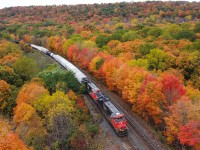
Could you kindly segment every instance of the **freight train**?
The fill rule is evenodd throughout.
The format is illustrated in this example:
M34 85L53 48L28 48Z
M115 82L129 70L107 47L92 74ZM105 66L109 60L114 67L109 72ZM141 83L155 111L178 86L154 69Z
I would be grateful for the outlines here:
M51 57L61 65L68 70L72 71L80 84L85 85L87 91L90 96L101 109L104 113L109 122L114 129L118 136L125 136L128 134L127 121L125 115L118 109L115 106L110 100L108 96L104 93L93 83L89 80L89 78L76 67L71 63L64 58L59 55L55 54L51 52L47 49L43 47L32 44L29 44L31 47Z

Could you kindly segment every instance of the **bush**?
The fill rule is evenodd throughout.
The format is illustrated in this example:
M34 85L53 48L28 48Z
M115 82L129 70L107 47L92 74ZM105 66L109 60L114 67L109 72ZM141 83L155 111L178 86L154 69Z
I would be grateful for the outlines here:
M94 125L90 125L88 128L88 130L91 134L96 135L99 131L99 126L95 124Z

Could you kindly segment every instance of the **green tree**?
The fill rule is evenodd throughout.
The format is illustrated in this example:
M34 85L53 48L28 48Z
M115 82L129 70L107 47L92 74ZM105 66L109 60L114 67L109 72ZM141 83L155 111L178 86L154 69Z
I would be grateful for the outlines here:
M195 38L195 33L193 31L187 30L183 30L179 31L175 37L177 37L175 38L179 40L182 39L190 39L188 40L193 41Z
M19 75L15 73L13 69L7 66L0 66L0 80L4 80L8 83L17 87L18 87L22 86L23 82Z
M149 65L147 59L141 59L135 60L136 59L129 61L128 64L129 66L138 67L142 67L146 69L150 68L149 67Z
M95 41L98 47L102 48L102 46L105 46L109 41L108 37L104 35L99 35L96 39Z
M50 124L49 123L50 127L53 123L53 119L57 114L61 114L63 113L67 114L67 115L71 120L72 121L76 122L77 118L77 111L75 108L75 101L69 99L67 95L66 96L64 92L56 91L58 92L53 93L53 95L45 95L39 98L35 103L34 107L46 118L47 118L47 122L48 120Z
M125 30L119 30L115 31L109 38L109 41L108 42L112 40L115 40L122 41L122 37L125 32Z
M0 112L1 112L5 109L8 104L8 99L10 98L11 92L10 86L6 81L2 80L0 80Z
M73 34L70 38L73 42L82 41L83 39L81 35L77 34Z
M104 62L104 58L102 58L96 62L96 67L95 65L96 70L97 70L101 67Z
M180 26L175 24L172 24L170 25L164 29L163 34L162 36L166 39L176 39L177 34L181 31L181 30Z
M139 51L143 56L149 54L151 49L155 49L156 47L156 45L154 44L149 43L145 43L141 45L140 45L138 49Z
M196 40L192 43L192 44L187 47L187 49L189 49L195 51L196 50L200 52L200 39Z
M9 117L13 116L13 109L16 105L16 100L19 90L20 89L16 87L11 85L10 88L12 92L10 94L9 98L7 99L7 103L3 110L3 114Z
M193 86L199 89L200 89L200 82L199 78L200 72L199 68L200 64L200 53L199 51L195 51L193 52L182 52L179 56L176 61L176 63L180 70L182 70L182 72L186 80L190 80L192 82Z
M147 34L151 36L158 37L162 34L162 30L160 28L154 27L155 28L151 28L148 32Z
M39 73L39 77L43 79L45 83L45 84L50 92L51 93L55 92L56 88L56 84L62 82L66 83L67 87L70 89L75 90L73 91L78 91L78 89L79 85L77 80L74 75L71 71L61 70L60 68L53 66L49 66L48 68L43 71Z
M22 80L25 81L29 80L36 74L38 69L36 63L33 59L26 57L22 57L16 61L13 65L14 71L18 74L19 74Z
M8 39L6 40L10 39L10 37L9 33L5 31L1 31L0 34L0 39Z
M88 40L90 41L84 41L83 44L83 48L85 48L92 49L96 47L96 43L92 41Z
M122 39L123 42L134 40L138 38L139 37L136 31L131 31L131 30L123 34Z
M197 23L196 24L194 30L195 33L199 33L200 31L200 22L199 22Z
M189 30L191 26L191 24L190 24L186 22L181 24L181 28L184 30Z
M57 82L55 86L56 87L56 91L60 91L65 92L65 93L69 90L66 82Z
M67 37L69 37L73 34L75 30L73 26L69 25L66 25L66 26L62 28L65 30Z
M115 30L120 30L124 29L125 24L121 22L117 23L115 26Z
M17 44L12 43L7 41L2 41L4 42L0 42L0 58L2 58L10 53L18 53L22 54L22 52Z
M157 69L164 70L168 67L167 66L168 57L165 52L159 49L152 49L148 55L146 57L148 61L149 65L149 69L154 69L159 70Z

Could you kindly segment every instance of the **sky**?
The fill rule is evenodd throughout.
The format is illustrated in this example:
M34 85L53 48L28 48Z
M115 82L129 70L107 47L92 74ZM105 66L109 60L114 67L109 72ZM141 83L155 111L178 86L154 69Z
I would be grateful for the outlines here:
M110 3L126 1L126 2L135 1L146 1L144 0L0 0L0 9L2 8L16 6L23 6L40 5L55 5L53 4L57 5L61 5L64 4L69 5L74 4L72 5L77 4L85 4L102 3ZM200 1L200 0L187 0L190 1ZM162 0L165 1L167 0Z

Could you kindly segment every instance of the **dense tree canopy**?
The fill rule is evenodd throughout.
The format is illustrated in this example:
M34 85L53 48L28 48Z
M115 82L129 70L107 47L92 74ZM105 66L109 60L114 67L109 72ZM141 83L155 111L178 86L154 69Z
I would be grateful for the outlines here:
M84 118L85 114L81 114L76 110L77 95L70 90L79 91L78 83L73 74L53 66L48 67L38 74L39 79L34 79L37 83L33 82L25 84L19 93L16 102L15 99L18 91L25 81L29 81L37 72L36 62L26 56L31 55L31 49L25 42L32 43L46 47L52 51L68 59L81 68L87 70L96 77L108 86L109 89L119 93L122 97L124 101L128 102L133 111L143 118L165 136L169 144L175 147L182 148L183 146L187 148L199 149L199 117L200 85L200 25L199 21L200 11L200 2L160 2L139 2L107 4L81 5L68 6L64 5L60 6L43 6L17 7L1 9L0 12L1 19L0 24L0 38L17 40L21 40L20 45L25 52L24 55L18 46L3 39L0 43L0 66L1 98L0 102L3 113L12 114L12 109L17 104L14 113L14 117L15 127L17 132L27 145L32 146L36 149L43 149L45 141L53 149L59 148L60 149L70 145L73 149L87 149L88 136L91 132L86 125L81 124L80 117ZM45 87L48 89L51 95L49 95ZM41 128L37 132L36 128ZM70 130L74 130L73 134Z
M56 91L56 86L58 87L60 83L63 83L65 85L65 89L67 89L63 92L67 92L68 89L72 89L76 91L78 90L78 82L76 78L75 78L73 73L69 71L64 70L66 71L60 69L59 67L54 66L50 66L48 67L43 71L39 73L39 77L41 77L44 81L46 86L49 90L51 93Z
M10 86L6 81L2 80L0 80L0 110L3 111L6 107L8 104L8 100L11 94L11 90Z
M67 145L67 140L69 139L70 135L72 132L74 127L77 126L77 121L79 114L79 113L75 107L75 101L69 99L68 96L63 93L64 92L57 92L52 95L53 96L48 95L40 98L35 104L36 109L45 117L46 123L47 125L48 123L48 130L52 131L50 133L48 141L52 148L53 147L58 146L60 150L61 149L65 149Z
M91 145L92 148L92 139L91 137L98 133L98 126L94 125L90 127L90 124L93 124L92 119L90 122L90 117L87 110L82 98L79 97L76 103L77 94L72 91L72 89L78 91L78 82L75 78L72 72L70 72L63 70L57 65L51 65L40 73L39 74L40 78L35 78L28 82L35 74L36 72L29 74L29 71L26 72L30 78L23 78L21 67L25 67L30 60L35 64L34 60L24 56L22 57L17 57L10 63L2 63L0 66L0 112L6 117L13 117L12 130L9 126L9 132L0 132L0 140L1 148L10 149L27 149L25 144L32 149L40 150L43 149L67 149L73 145L73 147L77 147L70 142L72 139L74 142L79 140L80 136L75 136L75 134L79 132L79 125L85 126L85 121L89 126L85 131L85 133L80 134L85 137L83 140L85 148ZM4 122L0 119L2 130L5 130ZM10 55L9 52L4 55L2 60L7 60L5 58ZM25 53L31 58L31 49ZM3 48L7 46L5 45L11 43L4 41L1 43L5 44ZM52 88L54 90L48 91L44 86ZM43 107L42 111L38 109L38 104ZM10 53L13 54L19 49L14 50ZM44 106L42 105L46 98L47 100ZM25 49L27 49L21 43L19 44ZM85 46L91 44L86 42ZM73 36L74 39L80 36ZM26 39L29 39L28 35L26 35ZM44 68L45 64L42 66L39 68ZM48 95L51 91L52 96ZM20 62L21 58L25 59ZM49 107L45 107L47 103ZM91 130L94 126L95 130ZM19 56L22 55L20 51ZM31 71L32 67L28 69ZM47 112L46 114L41 111ZM26 81L26 84L22 84Z
M8 121L2 118L2 116L0 116L0 145L1 149L8 149L13 150L17 149L24 150L28 150L27 146L24 143L19 137L18 135L11 130L11 126L9 125Z
M0 66L0 78L1 80L5 80L6 82L15 86L19 87L21 86L23 82L19 75L20 74L15 73L13 69L7 66Z
M37 68L36 63L33 59L25 57L22 57L16 61L13 65L13 67L16 73L19 74L24 81L29 80L30 80L33 75L37 72Z

